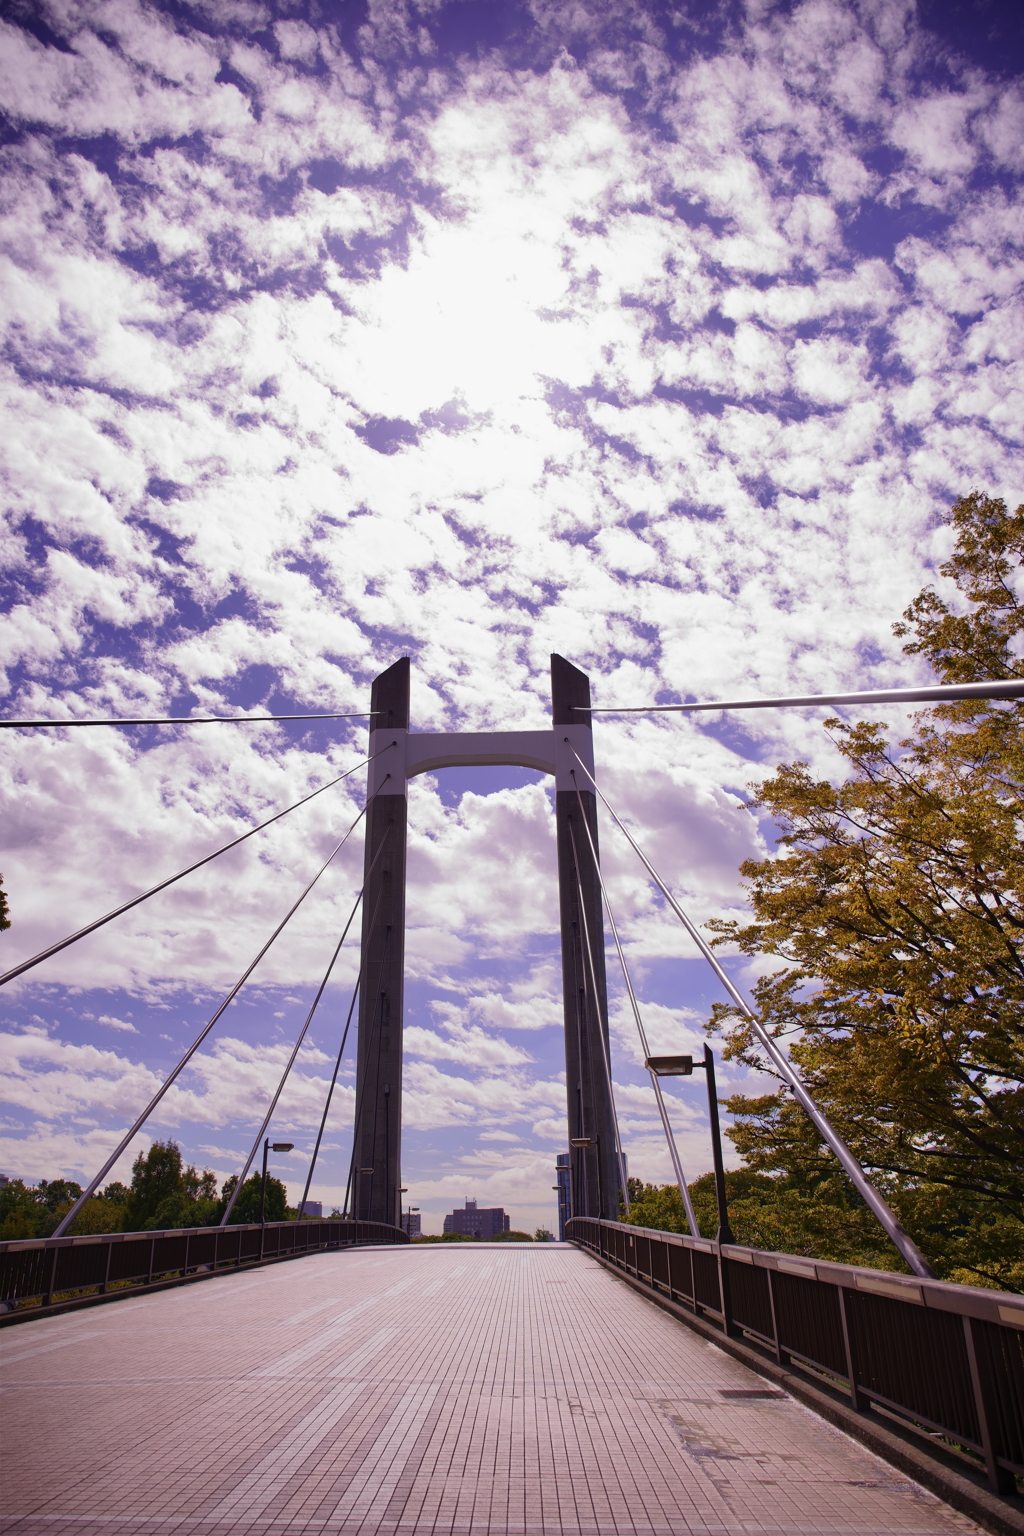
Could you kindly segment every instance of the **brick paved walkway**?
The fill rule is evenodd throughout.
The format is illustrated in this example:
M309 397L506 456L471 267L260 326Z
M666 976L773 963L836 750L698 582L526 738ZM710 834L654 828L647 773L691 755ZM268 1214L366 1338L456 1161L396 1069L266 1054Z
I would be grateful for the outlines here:
M642 1298L580 1251L557 1246L368 1249L314 1257L8 1329L4 1334L4 1528L18 1536L239 1536L243 1533L478 1533L493 1536L725 1533L864 1534L977 1532L961 1516Z

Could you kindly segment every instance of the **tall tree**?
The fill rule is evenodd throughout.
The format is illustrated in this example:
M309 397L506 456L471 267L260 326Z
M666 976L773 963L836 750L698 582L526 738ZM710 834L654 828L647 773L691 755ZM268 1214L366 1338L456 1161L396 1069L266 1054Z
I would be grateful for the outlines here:
M256 1173L247 1178L243 1185L231 1214L229 1224L241 1224L259 1222L262 1182L262 1174ZM265 1217L266 1221L282 1221L289 1218L286 1188L282 1181L268 1175L266 1192ZM219 1222L237 1182L237 1175L233 1175L223 1184L220 1203L216 1211L216 1221Z
M720 942L786 962L753 989L761 1022L772 1035L785 1038L811 1090L862 1161L878 1179L940 1274L966 1281L1024 1288L1024 704L974 701L941 706L917 716L914 734L893 748L883 723L826 721L848 773L838 784L814 779L803 762L784 766L752 796L755 812L769 812L781 830L781 856L744 863L755 921L712 924ZM955 609L930 587L916 597L895 629L909 654L925 655L943 681L1024 678L1024 505L1011 514L1004 503L976 492L956 503L949 515L956 543L941 571L960 591ZM780 1176L792 1187L854 1207L857 1203L801 1109L783 1092L727 1101L737 1120L731 1134L750 1168ZM727 1030L727 1055L769 1069L746 1021L730 1006L717 1005L710 1027ZM896 1267L895 1256L882 1249L878 1259Z
M178 1145L170 1140L166 1142L154 1142L147 1151L139 1154L133 1165L132 1185L127 1200L122 1203L124 1231L163 1230L189 1226L202 1226L211 1223L216 1210L216 1177L209 1169L200 1174L192 1165L185 1166Z

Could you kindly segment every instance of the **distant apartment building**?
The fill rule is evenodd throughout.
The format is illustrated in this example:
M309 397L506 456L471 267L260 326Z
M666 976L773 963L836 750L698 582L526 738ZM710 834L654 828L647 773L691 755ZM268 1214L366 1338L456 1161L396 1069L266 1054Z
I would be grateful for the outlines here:
M421 1215L417 1212L403 1212L401 1215L401 1229L408 1234L410 1238L421 1235Z
M444 1232L470 1236L483 1240L491 1239L502 1233L510 1230L510 1218L502 1208L478 1208L477 1202L466 1199L464 1210L455 1210L444 1218Z
M303 1202L301 1214L309 1217L322 1218L323 1212L322 1202L307 1199Z

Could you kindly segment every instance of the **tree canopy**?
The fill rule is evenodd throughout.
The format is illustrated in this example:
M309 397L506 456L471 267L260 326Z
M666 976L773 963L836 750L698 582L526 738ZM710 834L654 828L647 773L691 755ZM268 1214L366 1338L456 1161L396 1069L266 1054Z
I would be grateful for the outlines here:
M259 1221L261 1196L262 1176L257 1173L247 1178L243 1185L230 1217L229 1224L245 1224ZM296 1214L287 1207L286 1189L282 1181L268 1174L266 1195L265 1218L268 1222L283 1221ZM223 1185L222 1196L215 1213L214 1224L219 1223L227 1203L237 1183L237 1176L231 1176Z
M155 1231L218 1225L238 1178L234 1176L226 1180L218 1197L215 1173L185 1164L177 1143L157 1141L134 1159L131 1187L114 1180L84 1204L70 1228L69 1236L122 1231ZM34 1187L14 1178L0 1188L0 1240L50 1236L80 1194L81 1186L65 1179L42 1180ZM259 1221L261 1176L257 1173L246 1180L232 1213L231 1224ZM285 1184L271 1177L267 1185L266 1220L273 1221L293 1219L296 1213L288 1207Z
M780 855L743 864L754 921L713 923L719 938L751 956L771 955L785 963L754 986L755 1005L764 1029L786 1042L810 1090L885 1193L940 1275L970 1283L1024 1288L1024 704L976 700L945 705L917 714L913 734L893 747L885 722L825 722L847 767L842 781L817 780L801 762L780 766L774 777L753 789L752 809L780 827ZM1024 678L1024 510L975 492L956 503L950 515L955 547L940 572L955 583L960 600L953 608L931 587L919 594L894 628L908 654L926 655L942 682ZM736 1120L730 1134L750 1171L773 1176L775 1193L810 1207L832 1206L860 1230L859 1202L806 1117L785 1090L726 1101ZM718 1004L708 1029L726 1031L726 1055L771 1071L746 1021L732 1005ZM879 1231L873 1262L903 1267ZM828 1257L834 1240L819 1234L815 1250Z
M124 1208L124 1231L163 1230L178 1227L212 1225L217 1207L216 1177L210 1169L199 1173L193 1165L184 1165L179 1145L170 1140L155 1142L135 1159L131 1187Z

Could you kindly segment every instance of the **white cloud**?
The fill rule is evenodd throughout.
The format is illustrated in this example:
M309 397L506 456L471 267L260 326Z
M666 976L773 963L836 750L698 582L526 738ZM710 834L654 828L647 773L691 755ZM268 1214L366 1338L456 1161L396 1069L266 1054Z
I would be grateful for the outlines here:
M966 69L939 88L921 82L929 46L910 6L749 8L735 34L678 62L653 10L536 4L529 67L496 51L454 61L428 46L404 7L375 8L348 50L331 30L243 5L210 8L201 28L125 1L103 15L58 4L46 12L70 53L3 25L3 89L26 137L9 148L3 279L5 567L17 585L5 636L9 716L366 708L371 676L410 651L417 729L540 727L547 719L547 654L557 649L590 670L600 703L923 681L888 629L946 552L935 513L971 484L1015 497L1024 402L1019 209L991 169L1019 167L1021 90ZM564 1137L564 1097L543 1031L560 1025L560 979L549 952L558 921L551 801L541 785L443 803L441 778L410 792L408 972L437 1001L436 1027L409 1025L406 1121L417 1133ZM245 727L166 733L2 734L10 963L37 951L360 759L362 722L323 731ZM31 974L14 998L110 989L80 1022L149 1055L132 1002L200 995L211 1013L359 808L359 784L349 782ZM737 865L767 848L740 797L773 763L802 756L824 773L837 765L814 716L724 722L604 718L596 730L601 781L698 919L743 909ZM14 1037L11 1092L40 1173L90 1157L157 1082L151 1068L38 1023ZM167 1099L159 1127L225 1127L224 1144L242 1151L287 1050L246 1036L243 996L220 1041ZM318 978L362 878L357 837L253 978L282 1010ZM604 861L630 961L639 975L689 952L626 849L603 828ZM311 1053L285 1109L299 1127L316 1122L323 1064ZM652 1041L697 1043L696 1016L645 1004ZM643 1098L629 1101L638 1157L660 1158ZM509 1175L544 1198L548 1151ZM343 952L332 997L355 983L355 942ZM614 1037L634 1069L637 1049L616 1003Z

